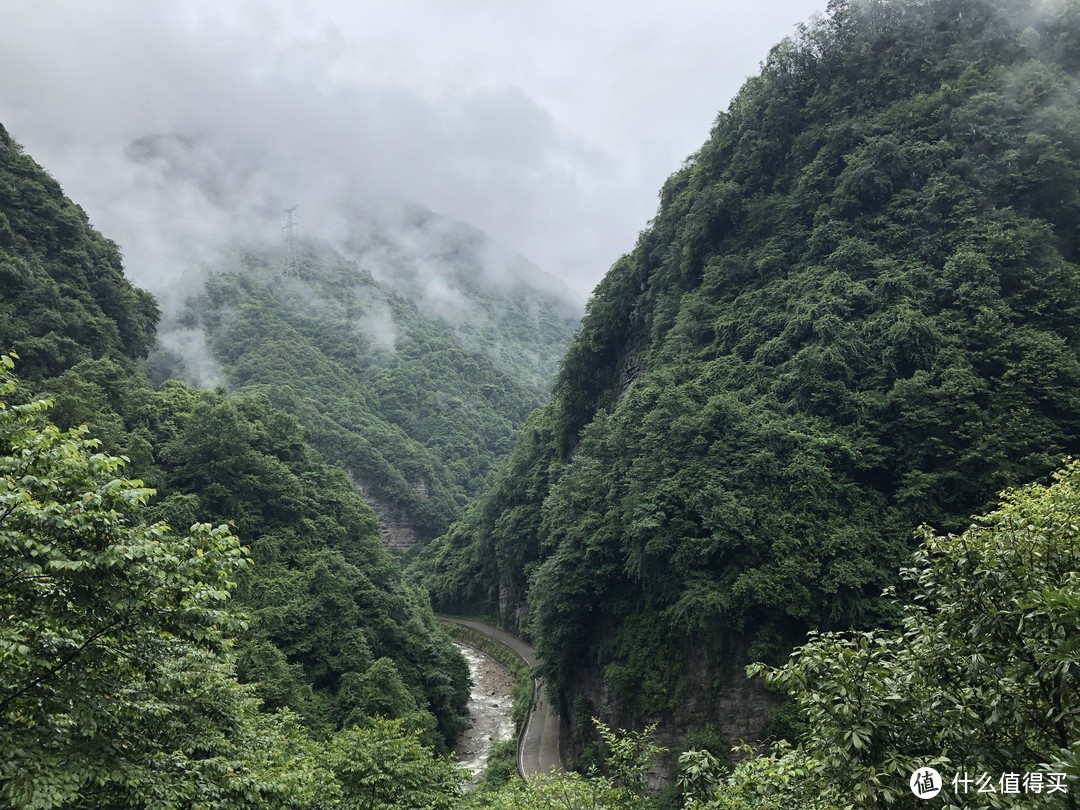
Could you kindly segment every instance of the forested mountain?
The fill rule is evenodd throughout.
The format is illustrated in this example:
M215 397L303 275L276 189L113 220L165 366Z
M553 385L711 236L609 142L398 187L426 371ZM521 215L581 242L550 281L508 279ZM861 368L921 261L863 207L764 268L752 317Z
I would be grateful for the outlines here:
M581 309L571 292L562 283L521 257L505 250L473 227L414 205L405 207L393 217L358 211L348 218L349 232L339 248L427 316L450 328L458 342L468 351L481 353L517 382L538 391L544 401L559 363L580 319Z
M663 185L657 216L598 286L542 408L546 364L573 320L529 285L490 283L480 235L417 210L395 225L358 226L333 242L301 240L295 268L270 249L238 249L213 266L204 286L166 326L179 337L204 335L228 386L198 391L173 378L194 357L160 352L142 372L159 316L154 300L125 281L118 252L0 128L0 616L0 805L22 807L187 807L806 808L923 806L907 780L928 765L953 775L1030 776L1023 789L988 797L990 807L1027 807L1038 783L1040 806L1073 808L1080 769L1080 466L1061 459L1080 450L1080 3L1076 0L833 0L828 12L777 46L717 121L705 144ZM579 767L599 763L606 775L555 775L462 797L452 763L433 756L460 728L468 674L423 597L425 587L438 608L491 615L532 636ZM420 540L450 528L417 552L404 579L357 487L393 519L403 514ZM649 735L594 732L593 714L614 728L656 725L670 757L651 772ZM726 768L733 742L786 737ZM642 795L650 777L683 775L659 800ZM162 146L148 141L136 157L156 160ZM489 475L524 418L510 457ZM942 801L971 803L955 783Z
M339 266L354 261L357 300L323 301L322 306L364 304L375 285L383 293L392 292L414 305L422 317L394 323L401 310L378 306L357 313L355 327L382 349L393 348L398 333L431 330L445 336L447 328L464 351L483 355L539 400L545 398L561 357L580 320L581 302L562 282L467 223L367 187L346 185L342 177L297 179L296 168L266 155L265 145L243 140L233 132L219 131L196 134L161 134L142 137L129 145L118 168L130 177L130 194L154 210L142 241L140 228L126 222L137 245L140 277L155 278L165 304L183 303L201 269L210 272L253 271L243 254L268 271L284 265L280 225L283 189L294 188L299 198L289 233L307 245L307 263L297 278L314 283L313 298L325 293L329 277L345 291L349 273ZM163 333L166 347L174 345L169 323ZM365 354L371 347L362 339L357 351Z
M59 185L18 148L6 131L0 126L0 291L0 346L9 347L17 341L21 351L23 375L36 378L60 372L85 358L106 357L127 363L146 354L154 341L159 309L151 296L126 281L116 245L89 227L85 212L65 198Z
M320 799L328 807L354 790L344 775L375 747L391 745L405 758L427 758L458 734L468 690L468 670L421 596L403 586L397 564L379 541L377 522L346 474L313 449L299 423L257 392L198 391L172 380L153 390L138 362L151 346L158 315L154 300L124 279L118 248L91 228L83 212L64 197L58 185L0 129L0 335L19 356L2 367L0 567L0 608L9 619L0 630L1 803L13 806L265 806ZM338 732L358 724L367 731Z
M548 366L570 337L575 322L568 303L530 288L499 290L493 283L465 285L466 275L481 273L480 257L465 244L447 240L462 230L443 225L450 233L429 240L444 249L445 280L460 282L469 294L457 294L460 310L451 323L424 297L413 262L425 254L414 245L410 253L385 234L368 236L366 247L354 248L362 263L348 259L327 244L301 241L295 271L285 273L279 253L247 252L225 260L169 328L200 330L230 389L263 393L274 405L296 415L324 456L345 466L378 513L385 543L405 548L443 533L511 448L516 429L546 395ZM184 357L157 355L151 359L157 374L183 374ZM363 267L376 265L417 298L415 303ZM411 224L420 233L438 220L420 217Z
M742 675L749 661L781 662L809 629L869 628L897 621L896 605L880 598L914 548L913 532L923 521L941 531L959 531L1004 488L1046 477L1080 442L1080 8L1076 3L1008 0L855 0L830 3L830 12L779 45L718 119L707 141L662 188L658 214L632 251L613 266L589 302L582 328L563 360L551 403L532 416L493 485L447 533L424 549L412 570L444 608L493 614L532 633L558 701L582 742L592 713L621 726L659 720L663 738L723 743L764 737L773 696Z

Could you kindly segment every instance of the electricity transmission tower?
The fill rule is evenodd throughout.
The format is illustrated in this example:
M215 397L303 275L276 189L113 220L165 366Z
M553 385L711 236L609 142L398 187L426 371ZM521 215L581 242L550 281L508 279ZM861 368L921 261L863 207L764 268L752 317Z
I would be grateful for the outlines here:
M296 204L292 208L284 209L285 224L283 225L285 254L282 269L282 275L289 277L299 277L299 266L296 247L296 238L295 229L299 226L295 220Z

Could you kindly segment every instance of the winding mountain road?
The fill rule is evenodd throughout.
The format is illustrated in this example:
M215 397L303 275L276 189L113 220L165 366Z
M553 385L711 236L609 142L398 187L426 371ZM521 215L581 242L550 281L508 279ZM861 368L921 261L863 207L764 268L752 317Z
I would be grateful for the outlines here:
M542 681L534 680L534 696L532 708L519 740L518 751L518 769L525 778L553 770L563 771L560 750L560 720L550 705ZM479 622L439 615L440 619L467 627L506 647L522 658L530 668L535 668L536 658L534 649L522 640L496 627Z

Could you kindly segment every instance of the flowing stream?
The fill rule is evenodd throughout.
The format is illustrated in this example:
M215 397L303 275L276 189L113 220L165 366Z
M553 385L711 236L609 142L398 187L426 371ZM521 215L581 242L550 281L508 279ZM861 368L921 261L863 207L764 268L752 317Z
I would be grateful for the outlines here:
M470 720L469 726L458 740L455 750L459 763L472 771L474 783L486 764L492 745L497 742L514 738L514 727L511 715L513 676L491 657L469 646L455 642L467 660L473 684L468 705Z

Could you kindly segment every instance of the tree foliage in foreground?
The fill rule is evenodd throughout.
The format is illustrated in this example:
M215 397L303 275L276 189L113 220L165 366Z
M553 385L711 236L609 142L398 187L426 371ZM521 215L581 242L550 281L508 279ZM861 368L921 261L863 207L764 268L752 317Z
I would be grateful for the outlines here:
M344 794L340 807L344 810L361 810L365 808L400 808L404 810L451 810L460 804L465 771L448 758L436 756L423 742L417 732L410 732L400 720L386 720L376 719L365 727L354 727L336 734L329 748L329 765L342 785Z
M316 790L304 768L286 769L271 718L257 718L257 700L235 680L228 657L229 636L243 625L226 607L233 576L247 561L237 539L226 527L195 524L187 535L177 535L165 523L143 524L138 516L152 493L137 482L119 477L125 460L98 452L99 442L86 437L84 428L62 431L44 420L48 400L10 406L7 401L16 392L12 358L2 355L0 418L0 674L0 798L6 806L45 808L94 805L120 807L247 806Z
M133 808L423 808L456 806L463 777L454 764L423 745L421 731L377 715L409 714L417 703L389 658L379 658L353 685L359 710L356 724L318 742L289 709L265 712L254 688L237 682L232 637L248 626L229 603L236 575L250 561L227 525L194 524L186 535L177 534L165 522L145 522L151 490L120 475L127 460L102 453L84 427L63 431L47 421L48 400L10 404L17 390L11 357L0 356L0 713L0 805L43 810L88 807Z
M921 807L908 788L908 778L918 767L932 765L944 774L949 801L962 807L972 801L974 787L966 794L950 785L953 774L991 774L996 782L1004 773L1068 773L1069 792L1042 793L1039 807L1074 807L1080 768L1080 582L1080 463L1074 461L1059 472L1051 486L1034 485L1007 493L999 509L979 519L961 535L938 535L925 527L911 566L901 572L908 601L896 630L815 635L780 669L750 668L793 696L807 723L799 743L806 779L833 786L844 807ZM982 794L978 801L992 807L1030 807L1033 795ZM786 752L773 758L773 768L791 758Z

